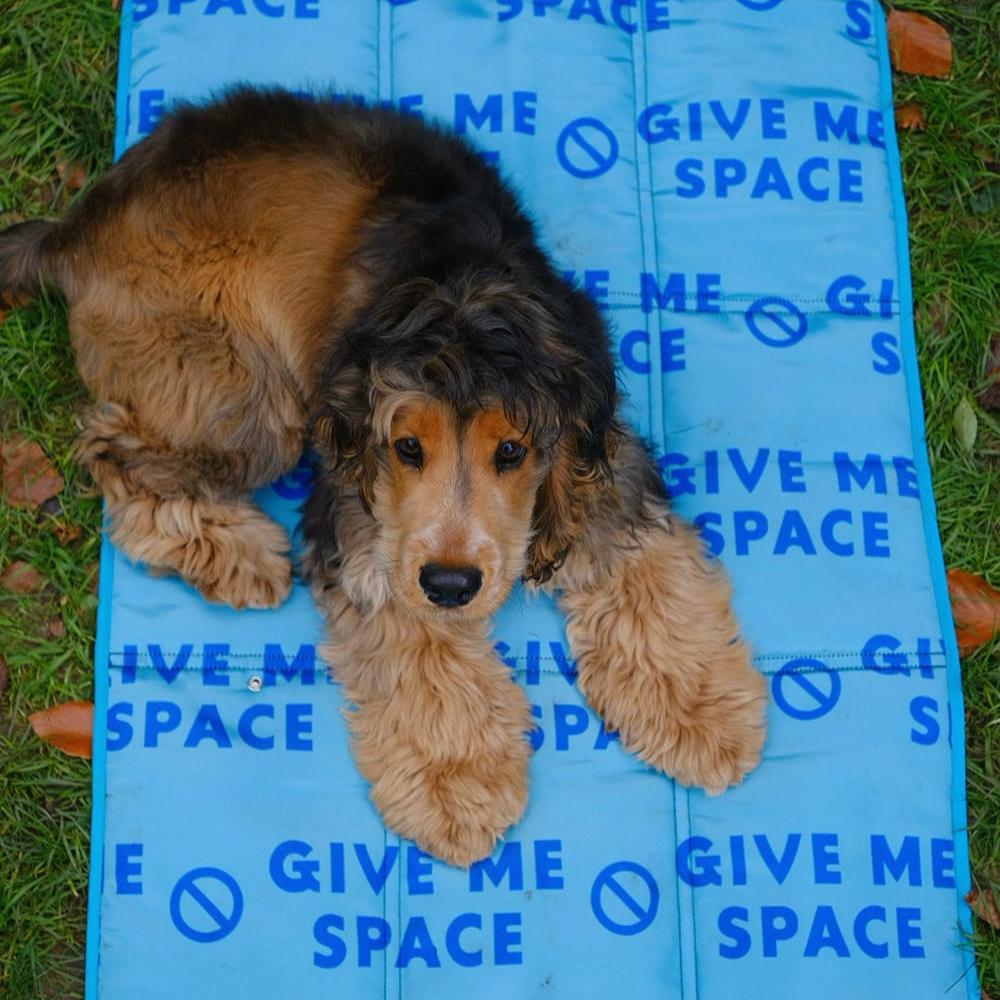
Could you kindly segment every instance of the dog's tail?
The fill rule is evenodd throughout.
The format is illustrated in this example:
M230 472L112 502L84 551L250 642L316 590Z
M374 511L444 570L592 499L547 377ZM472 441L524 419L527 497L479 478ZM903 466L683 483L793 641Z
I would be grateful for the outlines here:
M0 231L0 298L14 304L36 296L43 285L61 291L61 276L54 244L55 233L59 224L54 222L42 220L29 220Z

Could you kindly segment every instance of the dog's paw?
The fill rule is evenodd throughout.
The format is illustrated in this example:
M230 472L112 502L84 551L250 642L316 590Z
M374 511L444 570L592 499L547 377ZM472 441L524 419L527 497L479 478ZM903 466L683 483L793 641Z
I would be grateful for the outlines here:
M736 646L729 648L728 664L720 664L718 675L708 671L686 690L681 676L658 669L638 669L626 678L612 670L590 669L583 672L585 693L610 727L617 729L624 748L684 785L702 788L711 795L737 784L759 763L766 732L766 679L751 666L744 648Z
M663 725L652 719L627 723L622 734L622 743L644 761L674 778L682 785L701 788L711 795L716 795L741 782L759 763L766 733L764 678L757 674L761 681L759 694L745 690L730 692L721 698L681 712L675 710L670 724Z
M283 529L256 509L238 510L239 518L227 510L225 519L204 520L200 537L189 544L181 574L210 602L226 604L236 609L266 609L280 606L289 595L292 581L292 565L288 556L289 542Z
M233 565L227 574L213 581L193 581L201 594L210 602L226 604L236 609L268 609L280 606L287 598L291 590L292 568L289 558L273 553L267 553L259 565Z
M423 761L412 755L386 771L371 787L372 799L388 826L402 836L412 840L425 852L450 864L464 868L490 855L497 841L523 815L527 794L528 744L523 740L507 756L500 758L493 756L457 761Z

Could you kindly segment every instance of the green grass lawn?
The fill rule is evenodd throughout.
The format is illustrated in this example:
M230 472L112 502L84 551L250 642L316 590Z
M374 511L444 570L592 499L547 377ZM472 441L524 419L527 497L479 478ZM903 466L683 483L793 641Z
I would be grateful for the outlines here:
M41 444L67 480L58 503L39 513L0 504L0 569L12 560L28 560L48 581L40 594L17 597L0 593L0 650L10 682L0 696L0 996L9 1000L63 1000L81 995L87 874L90 765L50 749L30 735L27 714L65 700L91 698L100 508L69 459L77 415L86 402L68 346L63 308L41 301L10 313L0 328L0 441L20 432ZM996 117L1000 90L1000 2L915 1L909 5L948 26L956 49L951 80L896 79L897 102L915 101L926 110L927 129L901 136L906 195L909 202L918 342L940 527L948 566L979 572L1000 588L1000 415L977 407L990 336L1000 337L1000 128ZM0 0L0 228L23 217L60 214L72 198L55 169L59 160L81 165L91 178L110 163L118 15L110 0ZM965 660L970 840L975 884L1000 892L1000 641ZM975 944L984 991L1000 1000L1000 934L978 923ZM963 398L977 408L980 431L971 453L958 444L952 416ZM82 527L78 540L61 541L57 529L67 523Z

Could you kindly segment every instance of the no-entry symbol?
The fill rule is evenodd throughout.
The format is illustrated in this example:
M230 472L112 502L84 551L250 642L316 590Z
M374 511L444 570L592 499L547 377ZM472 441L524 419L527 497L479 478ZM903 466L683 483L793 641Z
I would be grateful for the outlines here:
M612 168L619 155L619 145L614 133L601 120L591 117L582 117L573 120L564 127L557 140L557 156L562 167L573 176L584 179L591 179L602 175Z
M194 868L178 879L170 896L169 906L171 919L179 932L191 940L201 943L209 943L223 939L233 931L241 919L244 903L242 892L234 878L223 870L211 867Z
M750 332L765 345L776 348L784 348L792 346L802 340L808 329L807 316L790 300L776 296L767 296L756 300L748 307L744 315L746 325Z
M803 720L813 720L825 716L835 707L841 694L842 682L838 673L820 661L812 658L800 658L788 662L775 674L772 683L772 696L779 708L792 718Z
M659 893L658 887L651 873L641 865L628 861L619 861L607 866L599 872L593 884L591 895L591 907L598 922L608 930L619 935L635 935L645 930L654 920L658 909Z

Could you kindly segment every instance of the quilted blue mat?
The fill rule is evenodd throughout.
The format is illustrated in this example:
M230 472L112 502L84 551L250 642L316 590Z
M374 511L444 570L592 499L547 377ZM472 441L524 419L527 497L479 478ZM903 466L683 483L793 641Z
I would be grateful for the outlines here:
M912 330L906 235L882 12L864 0L125 0L120 69L117 152L149 133L169 103L240 81L347 90L449 123L513 178L559 264L601 304L613 329L630 419L653 443L677 507L695 521L734 579L736 608L770 688L769 737L761 768L720 799L681 788L627 756L581 701L559 615L549 601L515 593L495 624L496 647L528 692L537 721L528 812L490 859L464 872L436 862L383 829L349 757L339 694L316 657L320 623L302 586L278 612L235 612L206 605L178 580L152 578L105 544L102 561L97 672L93 848L87 978L89 1000L348 998L851 998L979 997L962 894L968 888L961 690L930 485ZM264 507L291 528L308 483L295 470L260 495Z

